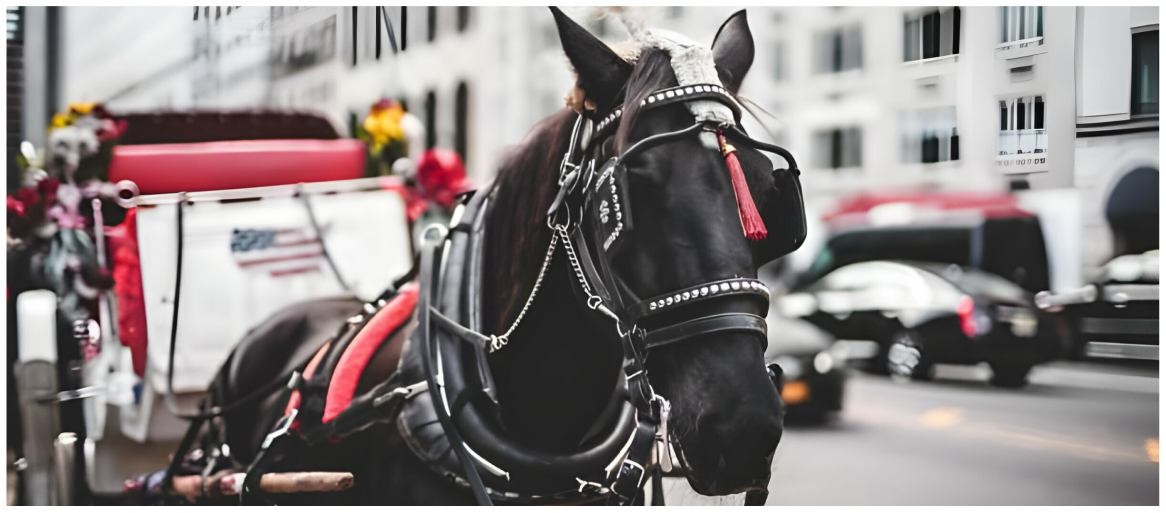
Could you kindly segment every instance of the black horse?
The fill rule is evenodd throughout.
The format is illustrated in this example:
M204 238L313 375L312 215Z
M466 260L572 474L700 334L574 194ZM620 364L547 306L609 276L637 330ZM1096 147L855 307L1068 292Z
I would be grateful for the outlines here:
M611 267L634 296L646 298L720 280L756 277L757 268L798 247L805 232L800 205L780 202L779 174L764 154L738 142L737 154L752 197L770 234L761 241L743 236L742 219L725 160L691 137L649 147L626 162L635 229L611 261ZM782 434L783 405L763 362L764 334L730 332L702 335L652 350L645 367L655 393L671 400L670 437L683 454L688 482L701 495L723 495L767 489L773 455ZM551 259L537 295L504 349L489 354L489 366L494 376L501 423L514 440L549 453L571 453L608 406L621 366L621 344L615 330L602 330L602 314L580 302L572 288L577 273L561 250ZM504 162L487 194L492 198L485 222L484 279L481 289L485 333L501 333L514 323L533 288L553 234L547 223L548 211L555 199L561 159L570 146L576 111L565 109L540 122ZM577 74L586 107L600 114L624 106L617 130L602 141L603 155L614 156L649 136L692 127L695 119L683 102L641 111L638 107L653 92L679 85L667 51L643 47L632 64L557 10L553 10L563 47ZM283 457L281 470L346 471L355 474L355 487L342 493L283 495L287 503L370 504L473 504L472 493L439 476L410 451L392 422L376 423L335 443L301 448ZM252 332L226 361L212 389L217 404L231 404L306 363L345 320L361 311L363 304L353 298L311 302L286 310ZM283 414L285 396L272 392L268 397L215 419L210 428L222 431L234 460L245 464L255 457L267 433ZM726 20L711 47L716 71L725 90L736 93L752 63L755 49L743 10ZM400 330L376 352L355 393L368 391L392 374L409 330ZM767 307L749 296L725 295L720 308L765 317ZM650 322L673 325L692 313L681 309Z

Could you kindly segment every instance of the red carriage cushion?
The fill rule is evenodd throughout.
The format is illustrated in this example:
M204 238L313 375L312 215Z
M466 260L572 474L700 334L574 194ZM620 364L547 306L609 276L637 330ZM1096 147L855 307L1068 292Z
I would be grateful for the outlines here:
M130 180L134 182L142 194L172 193L259 187L300 183L356 179L364 176L366 148L362 141L351 139L324 140L292 139L288 140L252 140L173 144L121 145L114 147L108 175L111 182Z
M380 309L355 337L345 350L338 363L329 383L322 422L329 422L346 409L353 399L360 378L371 358L389 336L412 316L419 295L419 286L414 282L406 286L386 305Z

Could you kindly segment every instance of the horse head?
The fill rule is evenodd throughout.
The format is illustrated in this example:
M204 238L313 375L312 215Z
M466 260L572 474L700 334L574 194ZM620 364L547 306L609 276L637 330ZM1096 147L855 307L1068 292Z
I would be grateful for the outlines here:
M632 230L606 256L627 297L654 298L677 292L676 304L700 297L700 301L674 307L671 296L666 298L668 308L641 318L636 328L651 330L680 324L692 319L749 313L763 320L768 310L767 294L723 294L712 299L701 292L716 282L753 287L758 267L796 248L805 234L792 229L787 205L781 205L784 169L775 172L767 156L735 138L744 132L725 130L726 141L734 146L751 198L769 232L759 240L748 239L742 227L743 215L715 127L735 124L723 104L681 101L646 109L656 92L689 84L714 82L734 98L753 61L754 49L744 10L732 15L720 28L710 51L672 33L641 32L634 47L613 50L558 10L553 10L563 47L577 75L578 106L598 116L617 111L618 130L598 132L598 162L620 156L625 171ZM783 404L764 366L765 335L763 330L709 330L651 349L645 365L654 393L671 401L670 437L683 454L689 482L697 492L711 496L767 489L772 458L782 434ZM652 136L680 131L703 124L702 130L627 152Z

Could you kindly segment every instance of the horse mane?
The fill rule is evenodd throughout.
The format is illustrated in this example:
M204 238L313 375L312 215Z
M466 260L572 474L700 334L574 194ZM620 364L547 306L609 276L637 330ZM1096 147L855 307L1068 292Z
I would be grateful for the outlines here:
M522 141L508 151L488 192L493 195L486 224L487 239L484 266L491 271L484 273L484 289L496 300L483 302L485 330L496 331L525 299L519 294L531 288L550 236L549 230L544 229L547 212L554 197L561 159L568 146L574 111L565 107L536 124Z
M484 286L496 300L485 302L484 320L488 331L504 326L507 321L515 316L533 285L550 239L550 232L546 227L546 214L555 196L560 163L569 143L575 112L570 108L563 108L536 124L522 141L508 151L488 191L493 197L486 229L489 239L485 252L485 264L490 271L484 275ZM622 121L615 138L618 149L621 153L639 112L639 102L652 92L676 83L667 51L646 47L639 55L625 89Z

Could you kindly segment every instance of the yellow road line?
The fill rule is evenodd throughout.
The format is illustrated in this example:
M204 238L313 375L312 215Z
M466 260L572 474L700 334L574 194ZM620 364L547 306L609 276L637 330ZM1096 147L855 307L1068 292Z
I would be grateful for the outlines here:
M946 428L954 426L961 422L964 412L963 408L940 408L931 410L920 416L919 421L922 426L930 428Z

